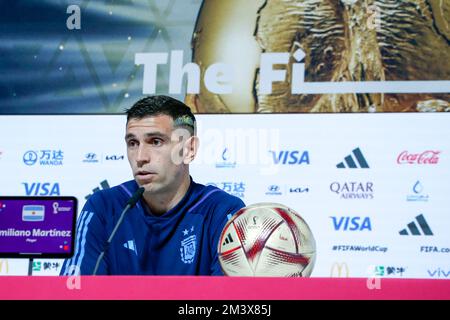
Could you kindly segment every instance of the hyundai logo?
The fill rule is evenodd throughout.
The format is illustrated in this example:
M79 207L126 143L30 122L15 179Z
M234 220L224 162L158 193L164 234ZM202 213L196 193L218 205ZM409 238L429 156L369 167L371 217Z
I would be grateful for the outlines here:
M276 185L272 185L268 187L268 190L271 192L278 192L280 188L278 188L280 187Z

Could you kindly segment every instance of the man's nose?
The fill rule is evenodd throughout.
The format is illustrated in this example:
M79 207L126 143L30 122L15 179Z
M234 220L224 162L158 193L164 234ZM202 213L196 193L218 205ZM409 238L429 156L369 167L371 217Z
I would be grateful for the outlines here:
M137 151L136 160L139 166L140 165L150 162L150 154L146 148L141 144L138 149Z

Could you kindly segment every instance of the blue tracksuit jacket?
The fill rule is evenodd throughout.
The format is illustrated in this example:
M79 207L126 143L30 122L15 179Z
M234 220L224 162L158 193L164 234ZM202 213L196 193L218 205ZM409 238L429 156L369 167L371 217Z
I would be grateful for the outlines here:
M151 215L143 204L143 198L127 213L101 263L96 274L127 275L222 275L217 253L218 243L221 231L232 214L245 206L242 200L215 187L198 184L191 179L190 187L181 201L173 208L161 216ZM72 275L76 274L89 275L93 272L97 259L131 195L138 189L137 183L133 180L109 189L96 192L88 199L78 219L74 257L66 259L61 270L61 275Z

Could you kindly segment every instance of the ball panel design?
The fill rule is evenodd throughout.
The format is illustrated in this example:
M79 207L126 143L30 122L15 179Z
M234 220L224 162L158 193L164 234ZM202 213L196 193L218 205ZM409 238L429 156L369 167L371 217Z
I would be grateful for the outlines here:
M301 216L289 207L275 203L259 203L242 208L231 218L223 229L218 248L219 258L222 269L226 275L235 276L310 276L315 262L315 241L312 233L307 224Z

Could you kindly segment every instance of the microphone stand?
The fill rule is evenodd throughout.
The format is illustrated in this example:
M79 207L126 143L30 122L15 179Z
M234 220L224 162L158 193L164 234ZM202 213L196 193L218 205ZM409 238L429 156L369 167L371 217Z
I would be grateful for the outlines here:
M97 272L99 267L100 263L104 256L106 251L107 251L112 240L118 229L124 218L127 211L134 206L142 195L145 190L145 188L144 187L140 187L133 195L128 202L126 206L122 212L120 217L116 225L106 243L104 247L104 249L100 254L98 258L92 275L96 275Z

